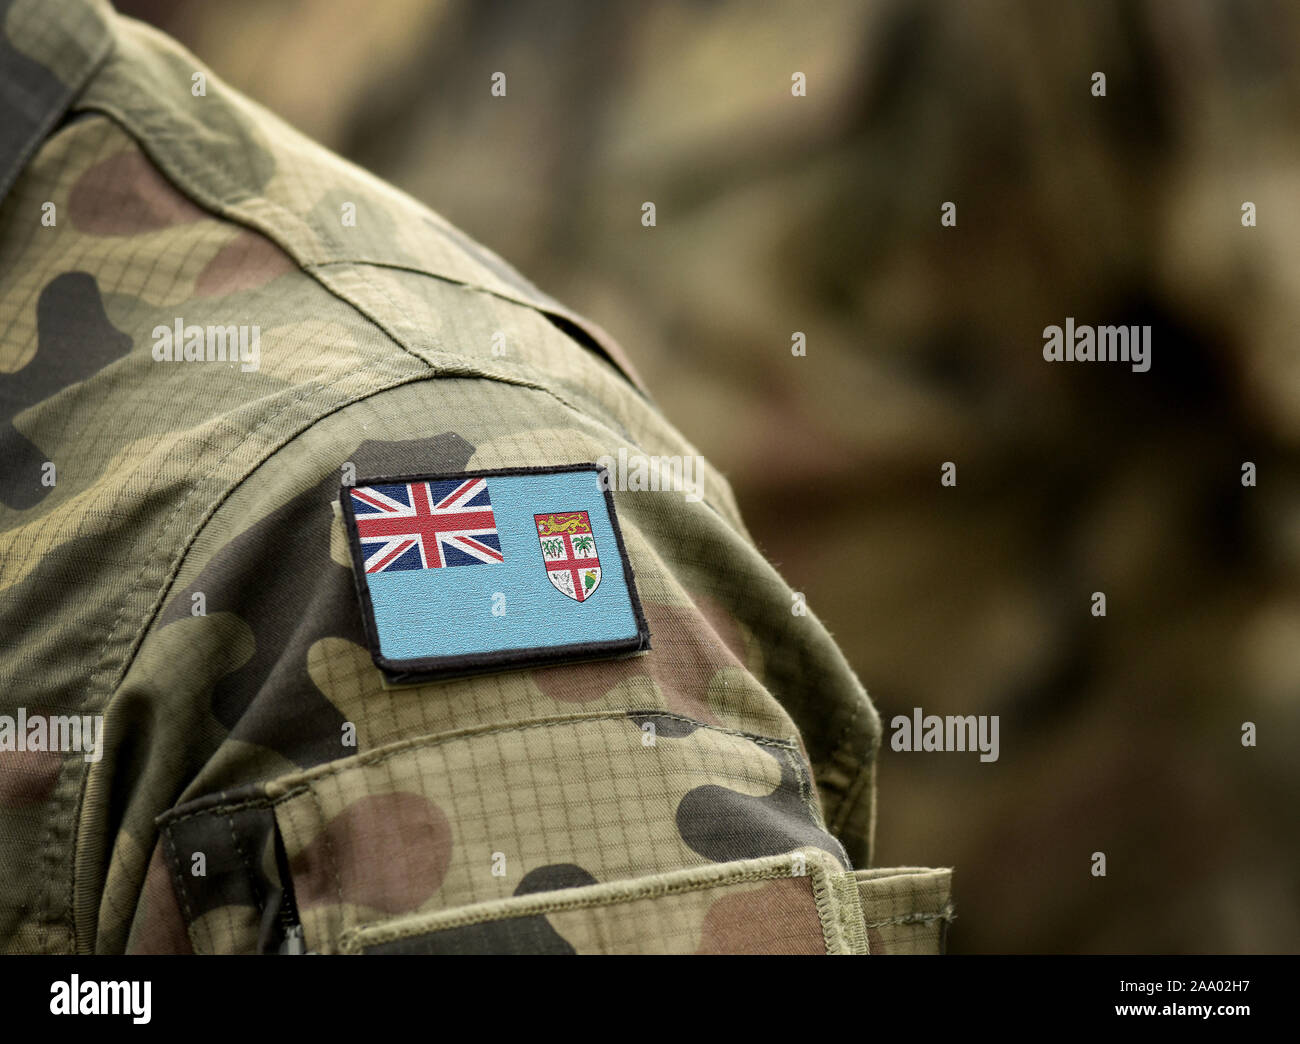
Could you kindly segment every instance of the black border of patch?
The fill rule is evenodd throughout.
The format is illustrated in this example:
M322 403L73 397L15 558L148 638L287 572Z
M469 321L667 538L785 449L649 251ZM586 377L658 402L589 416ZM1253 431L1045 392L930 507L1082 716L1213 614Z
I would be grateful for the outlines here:
M631 638L602 642L582 642L565 645L505 650L500 652L401 660L388 659L380 651L379 640L350 493L351 489L369 485L464 479L470 477L514 476L593 471L599 476L608 470L593 462L588 464L473 470L444 473L359 477L350 485L340 485L339 500L352 560L354 579L361 604L364 630L371 657L390 682L397 684L462 677L488 672L522 669L630 654L650 649L650 635L636 588L634 574L623 542L609 481L603 482L606 507L622 564L638 632Z

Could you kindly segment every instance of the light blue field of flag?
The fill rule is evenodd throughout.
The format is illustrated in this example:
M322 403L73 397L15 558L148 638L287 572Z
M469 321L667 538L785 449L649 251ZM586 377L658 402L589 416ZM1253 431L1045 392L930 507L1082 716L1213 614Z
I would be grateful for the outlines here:
M360 481L342 492L354 558L370 615L366 622L378 664L391 674L450 675L634 652L648 645L644 621L609 499L594 465L579 469L525 470ZM487 488L470 483L481 477Z

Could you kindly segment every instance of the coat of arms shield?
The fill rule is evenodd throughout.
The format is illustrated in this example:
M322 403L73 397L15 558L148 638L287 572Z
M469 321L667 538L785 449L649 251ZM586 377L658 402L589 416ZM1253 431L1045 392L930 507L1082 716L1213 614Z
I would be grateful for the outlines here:
M588 511L561 512L534 515L545 567L551 583L561 593L580 603L589 599L599 586L602 571Z

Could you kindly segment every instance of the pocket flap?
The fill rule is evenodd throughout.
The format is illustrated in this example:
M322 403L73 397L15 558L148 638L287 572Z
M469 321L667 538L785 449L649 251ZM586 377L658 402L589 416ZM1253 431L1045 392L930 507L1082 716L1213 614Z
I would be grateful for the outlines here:
M952 868L901 867L860 870L853 873L864 918L869 952L873 954L936 954L945 952L948 927L954 916L951 892Z
M435 913L409 916L344 932L340 948L344 953L469 955L474 954L845 954L866 952L866 936L856 886L834 859L818 849L808 848L784 855L694 868L632 879L515 897Z

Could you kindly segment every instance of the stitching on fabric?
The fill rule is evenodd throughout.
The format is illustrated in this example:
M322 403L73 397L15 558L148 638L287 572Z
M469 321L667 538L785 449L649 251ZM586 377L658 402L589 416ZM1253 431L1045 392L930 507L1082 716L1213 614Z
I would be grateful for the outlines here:
M345 759L323 766L319 773L290 788L283 794L271 799L276 804L289 799L320 780L358 768L381 764L391 759L413 751L432 748L456 741L531 730L630 719L633 713L620 711L579 716L437 736L407 742L394 749L355 756L357 760ZM758 737L736 730L712 726L681 715L655 712L642 712L647 716L653 714L691 723L709 730L746 739L761 746L773 746L789 750L789 741ZM352 764L341 764L350 760Z
M869 946L859 892L856 883L849 872L832 872L827 869L827 888L836 918L836 925L842 953L847 954L869 953Z
M236 198L238 186L227 179L224 171L213 168L208 172L225 187L225 191L214 197L197 186L184 157L171 165L154 145L153 137L163 137L151 121L146 120L137 125L136 121L106 99L94 98L79 107L78 111L98 112L112 119L167 179L178 193L224 220L254 231L280 248L294 263L295 267L309 275L320 285L335 296L340 297L310 271L315 263L302 256L301 244L286 245L293 241L287 237L282 227L280 236L273 235L270 230L280 225L306 230L314 240L319 238L315 230L290 210L264 196L246 193L242 198ZM275 220L256 220L248 214L236 212L235 208L248 199L268 205L273 211ZM400 340L392 338L400 349L427 366L428 362L413 352ZM352 302L339 298L360 312Z
M689 881L643 886L636 891L637 878L627 882L610 882L629 885L628 890L595 896L522 904L515 908L501 909L495 906L485 910L474 910L467 908L464 912L441 921L431 928L421 924L395 926L388 929L375 928L381 921L349 929L340 936L340 947L351 948L361 934L368 935L366 945L426 934L432 934L457 927L515 919L520 917L625 904L632 902L729 887L741 883L792 878L788 867L774 866L716 878L703 883ZM516 896L496 903L507 903Z
M870 757L862 761L856 774L844 792L834 816L833 828L837 834L841 830L859 802L861 792L870 780L870 772L874 766L876 754L873 749ZM836 751L837 755L848 741L842 740Z
M457 376L472 376L535 389L549 394L568 409L580 416L587 416L573 403L536 377L534 368L525 364L515 364L522 372L514 374L484 372L483 363L473 358L435 346L429 349L454 361L459 365L463 365L470 373ZM389 338L409 353L439 373L445 372L409 346L405 336L399 336L398 330L363 306L350 295L327 284L314 270L322 266L315 263L303 265L303 270L314 277L318 283L377 327ZM354 265L347 270L361 285L379 293L397 316L404 315L406 310L399 305L381 284ZM452 280L455 285L463 286L474 292L489 292L484 289ZM430 278L440 278L429 273L415 272Z
M172 557L163 582L124 656L121 668L109 681L102 712L107 714L122 679L132 663L140 645L194 540L226 497L221 496L190 533L189 537ZM76 948L76 853L80 836L81 816L90 773L86 772L81 777L74 810L72 836L73 858L67 893L69 914L68 925ZM244 438L234 444L212 467L219 468L255 434L263 430L287 410L300 404L320 390L309 384L295 397L286 401L251 429L243 433ZM133 596L141 589L146 570L142 570L120 604L117 614L96 656L97 664L92 679L105 670L107 652L117 634ZM200 489L200 484L192 483L189 490L159 528L154 542L147 555L147 561L152 564L175 519ZM365 371L368 367L363 365L337 379L344 380ZM54 820L45 834L45 845L53 844ZM201 458L197 458L186 475L187 480L198 468Z
M315 790L309 790L316 810L321 837L323 835L326 857L334 876L338 905L338 915L341 931L345 910L342 890L340 866L334 851L333 843L329 835L328 824L319 796ZM328 920L330 916L327 909L323 915Z
M412 266L361 257L339 257L321 261L300 262L302 268L315 270L335 266L344 266L368 285L379 291L395 309L397 305L382 288L370 282L358 269L362 267L401 272L439 281L475 294L482 294L535 314L550 322L555 318L563 319L586 333L599 348L601 354L595 356L607 364L622 382L628 385L648 402L647 393L588 329L582 317L560 306L560 310L504 294L483 285L464 281L443 274ZM438 347L437 351L472 362L472 358ZM569 341L574 339L560 331ZM398 314L404 314L404 310L398 309Z
M174 887L180 903L185 922L187 935L196 953L203 953L203 948L196 937L196 928L187 890L184 883L180 862L170 830L165 828L161 833L164 849L164 854L172 874Z
M341 487L338 503L351 562L354 585L361 607L367 649L376 665L394 682L468 676L472 674L560 663L571 663L596 656L649 651L651 637L636 585L634 573L617 518L612 493L607 486L603 497L636 627L635 633L627 638L565 644L561 646L518 648L456 655L426 656L396 659L383 655L375 615L375 609L353 499L349 494L355 487L464 478L466 471L452 474L426 474L374 475L356 479L354 485ZM597 464L581 464L489 469L468 473L486 478L529 475L551 475L571 473L606 474Z
M876 928L893 925L928 924L937 921L950 921L954 919L955 908L950 902L938 911L921 913L914 912L896 917L866 923L867 928Z
M837 954L842 950L841 931L829 886L825 869L820 862L809 861L808 865L810 881L816 910L821 927L825 947L828 954Z
M164 829L168 829L174 824L206 815L260 808L272 807L273 801L268 797L262 797L252 798L229 804L219 804L174 816L168 819Z
M482 284L454 278L425 268L361 257L353 258L335 253L321 257L323 237L316 227L283 205L262 194L247 192L220 170L209 169L206 176L216 193L205 191L204 179L193 176L188 156L183 152L169 158L151 148L153 137L161 137L157 120L129 116L106 97L87 98L77 111L98 112L113 119L159 169L169 173L177 190L220 216L255 231L281 248L300 270L312 275L323 287L325 283L313 269L338 264L352 266L362 265L406 271L459 286L527 309L542 316L557 315L584 329L585 322L554 301L549 305L545 293L511 295ZM375 191L387 189L400 202L431 214L426 208L402 194L391 192L391 187L375 178L367 187ZM624 382L645 399L646 391L612 358L606 359ZM249 200L270 211L265 217L236 210ZM401 349L418 358L402 338L392 337ZM364 315L358 305L331 290L334 294ZM435 214L431 215L445 225L445 220ZM600 339L587 332L598 344Z
M819 826L825 826L821 821L820 810L813 804L807 777L803 770L802 757L793 749L787 749L788 759L799 786L800 798L814 823Z
M841 847L844 857L844 869L849 872L853 871L852 860L842 841L828 829L816 800L817 795L812 782L811 766L806 765L796 742L792 740L784 748L799 785L801 799L807 810L813 824L830 835Z
M759 736L739 730L707 724L677 713L656 710L624 711L620 710L568 717L438 735L400 742L394 749L378 751L326 763L319 773L288 787L283 793L273 796L269 794L246 798L234 803L214 805L168 817L165 830L175 824L199 817L246 809L275 807L296 797L319 782L356 769L380 764L401 755L458 741L535 729L602 723L612 721L631 720L636 717L658 717L693 724L702 729L747 740L761 746L770 746L789 751L791 741Z
M258 890L256 879L252 865L243 846L239 840L234 821L233 810L225 816L229 828L233 845L243 867L249 888L250 896L255 904L260 918L265 910L265 901L257 897Z

